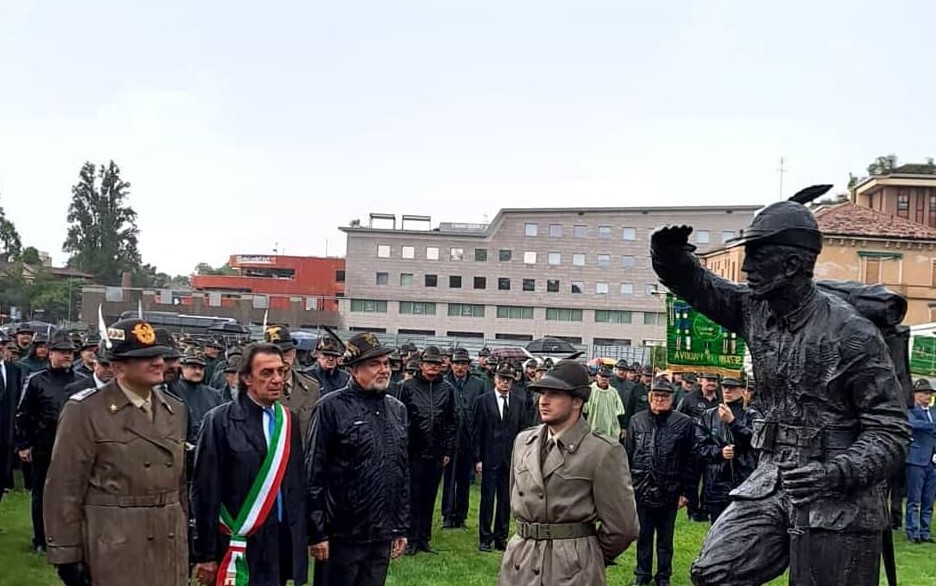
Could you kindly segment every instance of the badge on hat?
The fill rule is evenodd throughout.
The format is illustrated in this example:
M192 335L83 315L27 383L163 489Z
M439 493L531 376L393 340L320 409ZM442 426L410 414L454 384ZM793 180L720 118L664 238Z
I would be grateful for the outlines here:
M150 324L144 322L136 324L132 329L131 332L138 342L145 345L151 345L155 343L156 337L156 333Z

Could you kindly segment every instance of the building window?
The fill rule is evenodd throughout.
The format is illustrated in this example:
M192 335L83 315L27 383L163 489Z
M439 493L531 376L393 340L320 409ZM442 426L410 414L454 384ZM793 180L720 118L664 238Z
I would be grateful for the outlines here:
M439 247L427 247L426 252L426 256L427 260L439 260Z
M632 324L632 312L624 310L595 310L594 314L595 322L600 323L628 324Z
M643 316L644 320L644 325L666 325L666 314L658 312L644 312Z
M533 320L533 307L509 306L497 306L497 318L504 319L522 319Z
M495 333L495 340L522 341L533 341L533 336L529 334L522 334L500 333Z
M484 317L485 311L485 306L478 304L468 304L448 303L448 316L453 317Z
M480 276L475 276L473 280L474 289L479 289L481 290L486 289L486 277Z
M388 245L378 245L377 250L377 256L380 258L389 258L391 253L391 247Z
M722 231L721 234L721 239L722 243L725 243L735 238L737 234L733 231Z
M904 218L909 219L909 192L901 190L903 191L898 191L897 198L897 209L896 216Z
M407 259L415 259L415 247L411 246L403 246L401 249L402 258Z
M573 236L576 238L586 238L587 236L588 227L585 225L575 225L573 231Z
M522 290L527 292L531 292L535 291L535 279L524 278L522 281Z
M434 274L426 274L424 279L425 287L437 287L438 280L438 276Z
M880 258L866 257L864 259L865 266L864 277L864 283L869 284L875 284L882 283L882 264Z
M595 293L599 295L607 295L609 292L609 284L606 282L597 282L596 284Z
M620 283L620 295L634 295L634 287L632 283Z
M636 267L636 260L634 256L630 255L624 255L621 259L621 267L627 269Z
M584 292L585 284L583 281L572 281L570 290L572 294L581 294Z
M351 312L376 313L387 313L387 301L377 301L371 300L351 299Z
M927 189L928 194L928 225L931 227L936 227L936 194L933 194L931 189Z
M345 270L336 270L335 273L335 282L345 282L346 275L345 274Z
M412 286L414 283L414 275L411 273L400 273L400 286Z
M530 265L536 265L537 253L534 251L525 251L523 259L525 264Z
M548 252L548 265L561 265L561 253L557 252Z
M376 272L375 279L376 285L387 285L389 281L389 273L385 272Z
M509 249L499 249L499 262L509 262L512 257L512 251Z
M462 261L464 256L464 248L451 248L450 253L450 260L455 261Z
M582 318L583 311L581 309L559 308L546 308L546 321L579 322L583 321Z
M622 236L623 240L632 241L636 240L636 228L630 227L624 227Z
M399 301L399 314L416 315L436 315L436 304L431 302Z
M695 232L696 236L696 242L699 244L709 244L711 239L710 232L706 230L700 230Z
M657 284L651 283L649 283L645 285L645 294L648 296L654 295L657 291L658 287Z
M931 285L932 287L936 287L936 260L934 260L933 262L932 260L931 273Z
M612 231L611 226L598 226L598 237L601 239L610 239L612 235Z
M530 237L534 237L538 235L538 224L534 223L525 223L524 228L524 232L525 236Z
M573 253L573 266L585 266L586 259L586 255L583 253Z
M449 275L449 288L462 288L462 277L457 275Z
M500 277L498 280L498 290L507 291L511 290L511 283L510 278Z
M556 279L547 280L547 292L552 293L558 293L560 289L560 281Z
M597 337L593 339L593 346L619 346L628 347L632 345L632 339L601 338L597 338Z
M488 249L475 249L475 262L486 262L488 259Z
M550 224L549 229L549 236L552 238L561 238L563 234L563 228L561 224Z
M597 266L600 268L609 268L610 264L611 254L597 254Z

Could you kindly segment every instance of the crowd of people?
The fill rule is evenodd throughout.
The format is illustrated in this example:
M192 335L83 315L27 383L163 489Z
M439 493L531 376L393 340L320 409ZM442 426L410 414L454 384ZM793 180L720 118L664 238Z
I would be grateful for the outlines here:
M675 523L680 508L695 522L715 522L728 506L730 495L756 468L758 455L752 444L754 420L760 418L754 382L706 373L668 372L628 361L589 369L575 360L495 360L486 347L474 359L465 348L386 347L372 334L359 334L344 342L329 334L319 340L311 367L298 363L296 346L285 326L267 327L264 342L229 348L221 340L179 340L141 320L121 320L96 337L74 339L64 330L34 333L22 328L0 342L0 470L7 479L15 456L32 491L33 548L54 563L65 585L155 584L186 584L191 575L202 584L303 585L312 557L316 585L384 585L391 560L399 556L432 554L434 519L444 531L467 528L471 485L480 479L478 550L505 551L498 584L602 584L605 568L633 541L638 542L634 584L670 584ZM915 542L931 542L930 525L936 482L936 425L929 411L933 391L925 379L918 382L910 417L915 437L907 464L907 536ZM516 536L508 535L511 516L516 520ZM441 512L433 511L441 488Z

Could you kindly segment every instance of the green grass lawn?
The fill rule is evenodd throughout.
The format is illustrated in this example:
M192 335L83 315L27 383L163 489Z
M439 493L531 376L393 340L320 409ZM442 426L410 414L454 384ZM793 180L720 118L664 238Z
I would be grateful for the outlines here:
M483 554L477 551L477 515L478 493L475 489L472 493L472 510L467 530L448 531L434 530L432 546L440 555L422 554L393 562L388 583L395 586L490 586L496 581L501 553ZM52 567L41 557L30 552L31 529L29 517L29 495L22 491L15 491L4 496L0 508L0 586L60 586ZM907 543L903 533L895 533L899 571L899 583L903 586L931 586L936 584L936 545L916 545ZM677 525L672 585L689 585L688 570L709 525L689 522L681 511ZM618 565L609 569L609 585L628 585L632 584L635 561L635 545L618 558ZM771 584L786 584L786 579L778 579Z

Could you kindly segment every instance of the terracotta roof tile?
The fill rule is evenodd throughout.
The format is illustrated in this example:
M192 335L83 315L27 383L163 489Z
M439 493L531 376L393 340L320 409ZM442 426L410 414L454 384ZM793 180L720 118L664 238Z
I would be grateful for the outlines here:
M936 229L905 219L888 215L884 213L851 203L844 203L821 209L814 214L820 229L825 235L856 236L883 238L919 240L936 240Z

